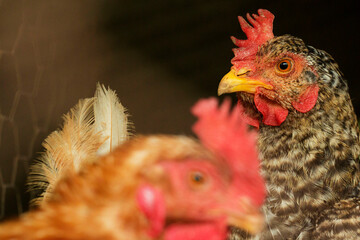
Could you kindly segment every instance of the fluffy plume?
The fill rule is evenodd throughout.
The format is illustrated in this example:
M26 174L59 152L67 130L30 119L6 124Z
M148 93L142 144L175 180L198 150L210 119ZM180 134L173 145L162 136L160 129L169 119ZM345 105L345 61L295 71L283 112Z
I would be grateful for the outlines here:
M32 204L37 205L51 196L54 187L59 180L69 172L78 172L86 164L96 161L99 154L105 154L109 152L128 138L128 122L124 107L119 102L114 91L98 84L95 97L80 100L78 104L67 113L64 117L64 124L62 128L51 133L45 140L43 144L45 151L36 161L30 169L28 181L28 186L30 191L42 191L40 196L32 200Z
M104 140L94 130L92 126L94 121L93 110L93 98L80 100L79 103L64 116L64 124L62 130L57 130L50 134L45 140L43 144L45 151L37 161L30 169L30 173L28 181L29 189L32 190L44 190L40 197L34 200L35 204L39 203L43 198L46 199L51 195L53 188L64 173L68 171L78 171L85 163L93 161L96 157L95 153Z
M95 120L94 126L96 131L101 133L102 136L107 139L97 152L99 155L103 155L112 151L115 147L119 145L123 142L129 138L128 129L129 124L128 121L128 116L126 113L126 109L122 106L117 97L116 93L109 88L107 89L102 85L98 84L95 94L94 110Z

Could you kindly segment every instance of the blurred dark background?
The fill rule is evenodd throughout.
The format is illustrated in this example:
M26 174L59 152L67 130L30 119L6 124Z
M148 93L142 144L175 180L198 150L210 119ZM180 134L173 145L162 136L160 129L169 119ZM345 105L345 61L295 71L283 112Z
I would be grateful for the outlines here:
M138 134L153 133L191 134L191 125L194 121L188 110L198 98L216 95L218 82L229 69L233 45L228 36L232 35L243 38L236 16L256 12L258 8L266 8L275 14L274 35L280 35L288 33L301 38L307 43L328 52L336 59L349 82L352 100L359 115L360 107L358 66L359 48L359 1L343 1L307 0L299 1L207 0L165 1L77 0L0 0L0 220L28 210L29 195L26 191L25 182L29 164L42 150L41 143L49 133L60 126L62 116L81 98L94 96L96 82L104 83L116 91L123 105L127 107Z

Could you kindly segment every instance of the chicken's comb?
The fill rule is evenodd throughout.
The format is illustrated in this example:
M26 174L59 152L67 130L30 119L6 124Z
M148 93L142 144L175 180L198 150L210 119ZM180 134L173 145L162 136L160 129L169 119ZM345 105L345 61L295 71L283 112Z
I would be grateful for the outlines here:
M240 48L233 49L235 56L231 61L233 65L237 68L247 67L251 69L252 64L248 61L254 59L254 58L259 46L260 46L270 39L274 38L273 31L273 25L274 15L267 10L263 9L259 9L258 14L260 15L252 14L252 18L248 12L246 16L248 20L253 26L250 25L244 18L240 16L238 17L241 28L246 35L248 39L244 40L240 40L232 36L231 38L233 43Z
M198 117L198 121L193 125L193 130L196 134L204 146L221 156L230 166L236 174L244 174L244 171L255 172L259 172L259 164L256 146L256 132L252 132L248 131L246 123L241 118L241 114L240 109L236 107L230 112L230 100L226 99L219 108L217 98L201 99L192 108L192 113Z

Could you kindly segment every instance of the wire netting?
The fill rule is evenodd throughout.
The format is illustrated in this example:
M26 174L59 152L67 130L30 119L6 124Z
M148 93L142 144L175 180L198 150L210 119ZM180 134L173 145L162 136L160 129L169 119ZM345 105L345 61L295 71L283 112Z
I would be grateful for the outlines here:
M91 39L91 32L86 29L91 22L87 14L90 9L81 8L81 2L68 4L73 1L63 1L41 0L34 1L16 0L1 0L0 5L0 219L17 215L28 209L28 203L31 196L26 190L25 184L29 165L34 158L42 151L41 143L50 132L56 129L61 121L61 115L67 111L77 100L85 95L90 96L93 91L95 84L94 68L87 65L92 57L89 53L89 43L83 39ZM77 78L89 81L89 85L83 88L79 88ZM77 89L75 94L70 85L71 81ZM84 71L88 67L93 70ZM81 48L75 50L76 46ZM74 61L80 63L75 65Z
M0 208L0 218L18 214L24 211L27 207L28 194L26 195L24 185L30 160L34 157L35 145L39 151L39 143L48 131L51 116L57 100L59 91L53 91L58 88L56 80L48 77L53 65L56 51L56 43L43 38L40 31L43 18L44 5L39 1L35 2L11 0L0 1L0 20L1 37L0 46L0 170L0 191L1 197ZM49 91L55 92L49 96L44 93Z

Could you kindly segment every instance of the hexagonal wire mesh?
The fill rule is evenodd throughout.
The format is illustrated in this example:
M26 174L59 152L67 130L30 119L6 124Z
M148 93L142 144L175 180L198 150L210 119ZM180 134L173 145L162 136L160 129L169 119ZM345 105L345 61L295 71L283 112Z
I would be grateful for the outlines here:
M27 209L30 195L26 190L25 184L29 165L33 159L37 157L42 150L41 143L49 133L55 129L61 121L61 115L67 111L77 100L85 95L93 94L96 78L93 70L84 71L84 69L97 69L82 62L91 63L90 51L87 47L86 39L93 39L87 31L86 26L91 18L83 16L90 8L83 9L84 3L70 3L70 1L42 0L36 1L14 0L2 0L0 4L0 219L17 215ZM68 82L72 82L76 86L77 78L91 83L85 87L76 87L75 93L69 87ZM82 45L82 48L74 50L75 46ZM85 88L86 94L80 95Z
M38 146L36 150L39 150L39 143L47 133L51 115L56 103L56 94L50 95L43 94L58 87L56 81L49 81L46 76L53 64L55 45L48 40L45 45L39 33L42 13L40 2L30 4L29 2L8 0L0 2L0 27L1 31L0 52L0 170L0 192L1 196L0 207L0 219L23 212L27 205L29 197L25 189L25 182L30 159L34 157L34 145Z

